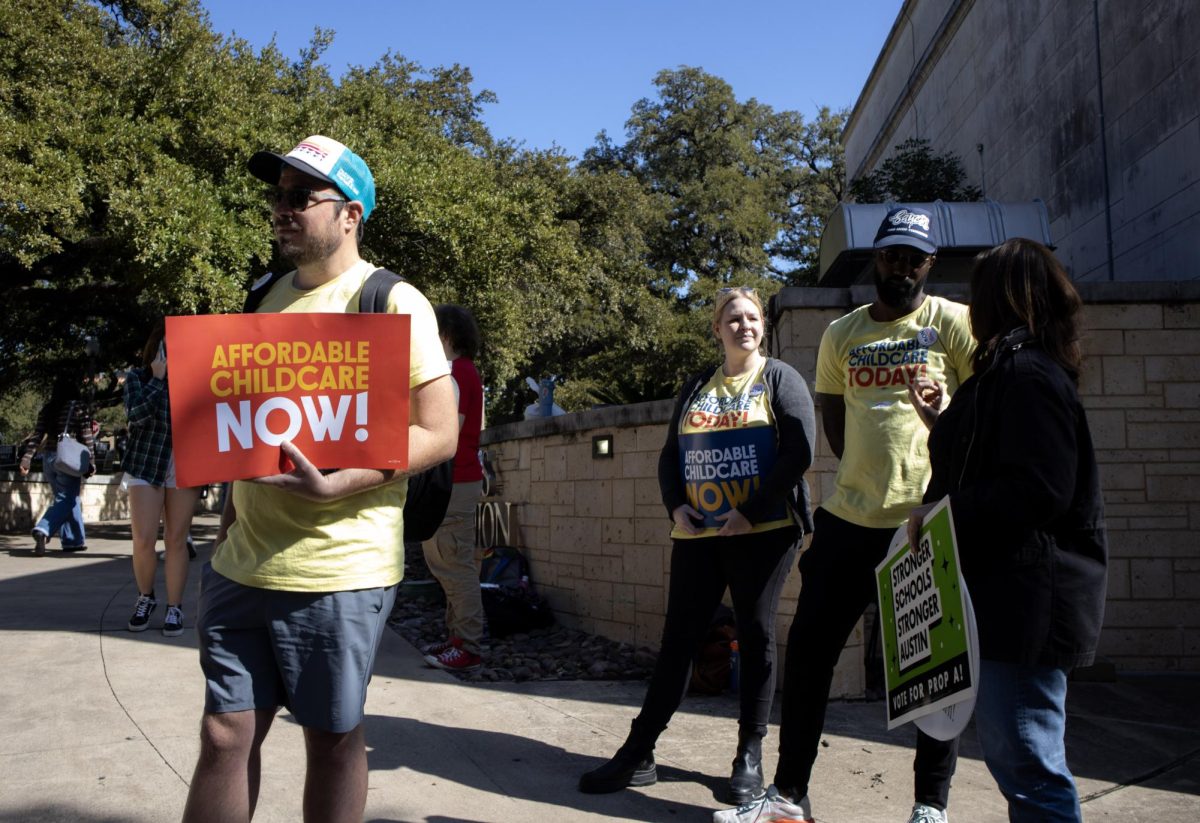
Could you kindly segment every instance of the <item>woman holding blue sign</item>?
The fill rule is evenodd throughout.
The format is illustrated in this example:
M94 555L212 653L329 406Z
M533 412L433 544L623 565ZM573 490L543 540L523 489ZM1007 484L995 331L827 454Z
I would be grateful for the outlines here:
M653 747L686 693L691 667L726 588L730 590L737 627L740 661L740 705L738 746L730 781L729 800L739 804L763 795L761 750L775 689L775 618L779 597L804 530L811 528L804 474L812 460L815 423L813 404L805 380L790 366L761 352L765 324L761 300L752 288L722 289L715 303L712 331L723 347L724 363L689 378L677 400L659 462L659 481L663 502L673 522L670 588L659 657L640 714L633 720L630 735L611 760L580 778L582 792L603 793L656 782Z
M975 355L975 376L964 382L940 416L937 386L914 387L910 396L924 419L934 421L929 441L932 477L923 507L912 512L908 531L914 546L923 520L934 503L948 494L965 581L976 611L981 663L975 715L978 735L986 764L1007 799L1011 821L1080 821L1078 794L1066 762L1064 741L1067 676L1070 669L1093 662L1104 610L1107 550L1098 472L1086 416L1076 388L1081 360L1078 323L1081 301L1060 263L1047 248L1031 240L1013 239L978 256L972 276L970 318L979 345Z

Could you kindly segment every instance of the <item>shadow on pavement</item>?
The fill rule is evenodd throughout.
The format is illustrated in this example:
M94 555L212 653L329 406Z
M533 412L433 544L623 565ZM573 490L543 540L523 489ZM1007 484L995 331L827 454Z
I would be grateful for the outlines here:
M632 789L608 795L590 795L577 792L578 775L601 764L602 759L580 755L540 740L499 732L436 725L413 719L373 715L365 720L371 772L404 769L508 797L605 815L655 821L701 819L712 814L711 808L651 797ZM721 782L719 778L668 767L659 767L660 783L685 780L699 782L715 790ZM428 746L454 750L458 756L429 758L422 755ZM430 771L430 764L438 764L438 771ZM482 775L489 785L478 785ZM386 745L375 745L375 741L389 741Z
M38 821L38 823L127 823L129 818L94 814L80 808L58 803L45 803L30 806L8 813L0 814L0 823L25 823L29 821Z
M1114 683L1072 682L1068 690L1068 759L1076 776L1122 785L1141 785L1200 797L1200 676L1176 673L1122 676ZM30 539L25 533L0 535L0 559L25 565L16 575L0 577L0 631L105 632L105 637L160 643L195 644L194 630L172 641L153 631L134 636L123 630L127 609L132 606L134 590L128 552L113 554L115 541L127 547L131 536L127 522L88 525L91 551L66 555L53 549L36 562L28 559ZM486 751L510 758L512 750L526 753L500 771L503 791L549 803L567 796L575 807L603 812L612 799L578 794L573 786L577 775L600 762L538 741L500 733L438 727L404 719L377 717L368 724L368 738L406 740L416 736L429 745L453 745L463 753L464 764ZM875 743L911 746L912 730L886 731L882 703L834 702L829 705L824 735L847 738L866 746ZM629 705L631 717L642 699L644 685L591 683L579 690L589 701L609 705ZM549 694L570 699L572 682L526 682L459 685L527 695ZM200 564L206 559L218 525L215 517L197 517L193 531L201 555L192 565L188 589L194 593ZM405 753L384 747L372 760L373 768L409 768L421 772L420 746L404 747ZM732 699L687 697L680 711L733 717L737 709ZM639 795L647 820L670 819L684 807ZM101 821L47 804L27 819ZM544 764L562 778L528 780L529 763ZM709 777L662 768L663 779L691 780L708 785ZM962 756L980 757L972 725L964 735ZM377 674L405 680L406 672L385 663ZM434 775L453 780L466 775Z

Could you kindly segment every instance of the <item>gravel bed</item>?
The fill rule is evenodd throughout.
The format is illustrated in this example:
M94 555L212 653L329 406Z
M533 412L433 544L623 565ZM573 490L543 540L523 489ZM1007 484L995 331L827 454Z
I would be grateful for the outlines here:
M651 674L656 658L655 652L555 624L547 628L487 640L481 668L471 672L452 673L461 680L481 682L550 680L647 680ZM436 596L408 596L402 583L388 626L419 649L445 639L444 602L440 587L435 583L429 587ZM406 552L405 581L432 580L419 547Z

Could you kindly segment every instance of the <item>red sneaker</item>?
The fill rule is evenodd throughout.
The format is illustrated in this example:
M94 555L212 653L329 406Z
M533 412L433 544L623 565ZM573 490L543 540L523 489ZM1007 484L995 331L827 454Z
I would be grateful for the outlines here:
M458 638L451 636L445 640L435 643L424 645L420 650L421 654L426 657L435 657L451 648L459 646L461 642Z
M431 666L445 670L461 672L470 671L480 668L482 664L482 660L480 656L467 651L457 646L453 646L439 654L426 656L425 660Z

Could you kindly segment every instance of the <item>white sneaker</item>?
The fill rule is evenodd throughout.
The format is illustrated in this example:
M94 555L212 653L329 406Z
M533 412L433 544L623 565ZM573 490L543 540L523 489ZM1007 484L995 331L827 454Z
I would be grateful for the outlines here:
M907 823L947 823L948 816L946 811L940 810L922 803L915 803L910 817Z
M782 796L772 783L767 789L763 797L732 809L714 812L713 823L814 823L811 812L811 805L807 795L795 804Z

